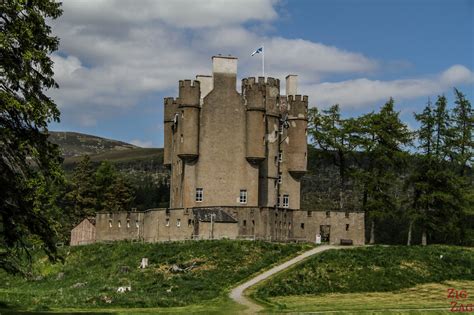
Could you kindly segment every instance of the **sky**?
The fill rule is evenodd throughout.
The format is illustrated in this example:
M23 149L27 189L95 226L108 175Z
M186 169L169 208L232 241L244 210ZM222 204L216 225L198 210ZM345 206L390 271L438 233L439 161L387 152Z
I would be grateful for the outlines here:
M61 88L47 91L61 110L61 122L50 124L50 130L80 132L123 141L144 147L163 147L163 97L177 97L178 80L195 78L196 74L212 74L211 56L220 54L238 56L238 79L261 75L261 56L250 54L263 44L265 48L265 75L280 78L284 94L284 79L287 74L298 74L298 94L309 95L309 107L326 108L333 104L340 104L344 116L351 117L378 110L391 96L395 99L396 108L410 128L417 128L412 113L421 111L429 98L434 101L438 95L444 94L450 103L454 102L453 87L458 87L473 103L474 99L474 0L293 0L95 0L63 0L63 16L51 22L53 34L60 38L60 49L51 55L54 62L55 78Z

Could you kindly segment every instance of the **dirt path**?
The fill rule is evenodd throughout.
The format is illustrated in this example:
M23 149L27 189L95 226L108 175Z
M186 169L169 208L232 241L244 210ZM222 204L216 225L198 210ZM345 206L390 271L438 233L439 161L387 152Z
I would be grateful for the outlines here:
M264 309L263 307L257 304L244 296L243 292L247 289L261 281L266 279L282 271L312 255L322 252L329 249L336 249L341 247L330 245L322 245L324 246L319 246L303 253L296 257L292 259L274 267L260 274L235 288L231 291L229 295L231 299L238 303L247 307L245 314L254 314Z

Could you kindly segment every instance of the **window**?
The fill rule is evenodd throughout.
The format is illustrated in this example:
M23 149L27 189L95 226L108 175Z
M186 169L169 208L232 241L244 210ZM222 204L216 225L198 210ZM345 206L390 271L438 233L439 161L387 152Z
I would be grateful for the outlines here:
M181 225L181 220L179 219L177 219L177 227L180 227Z
M169 227L170 223L170 222L169 218L166 218L165 225L165 226Z
M112 228L112 221L113 220L109 219L109 228Z
M281 172L278 177L278 184L282 184L282 177Z
M277 201L277 207L281 207L280 206L281 195L279 193Z
M135 223L137 229L138 227L139 229L139 221L137 220L135 221L136 225Z
M289 206L289 196L290 195L286 194L284 195L283 196L283 207L288 208Z
M247 202L247 190L240 190L240 195L239 200L241 204L246 204Z
M188 226L191 226L192 224L192 220L190 219L188 219Z
M313 211L309 210L307 212L307 217L311 217L312 216L312 212Z
M349 218L349 212L346 211L345 214L345 218Z
M252 226L255 226L255 222L256 221L252 220Z
M243 226L246 226L246 220L243 220Z
M281 163L283 160L283 155L282 151L279 151L278 161Z
M203 200L203 188L196 188L196 194L195 198L196 202L202 202Z
M127 228L130 228L130 221L131 220L127 219Z
M349 229L349 224L346 224L346 231L350 230Z
M301 223L300 226L303 231L305 227L305 224L303 223Z
M184 143L184 137L182 133L180 137L180 142L183 143Z
M326 217L328 217L329 219L330 215L330 211L326 211Z
M121 222L122 221L118 220L118 228L121 228Z
M279 133L282 134L283 134L283 124L280 120L279 127Z

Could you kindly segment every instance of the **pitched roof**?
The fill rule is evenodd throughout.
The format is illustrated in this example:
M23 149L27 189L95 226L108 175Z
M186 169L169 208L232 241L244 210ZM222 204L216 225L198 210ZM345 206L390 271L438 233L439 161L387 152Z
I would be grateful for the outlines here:
M220 208L196 208L192 210L195 217L198 221L205 222L211 222L211 216L213 216L213 221L215 222L230 223L237 223L238 221Z

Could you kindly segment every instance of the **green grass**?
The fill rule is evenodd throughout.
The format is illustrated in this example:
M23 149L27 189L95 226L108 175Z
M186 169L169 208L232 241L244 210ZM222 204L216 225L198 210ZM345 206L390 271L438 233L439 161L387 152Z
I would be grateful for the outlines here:
M321 253L269 280L260 285L253 291L252 296L263 301L273 297L303 295L317 295L329 293L389 292L428 283L439 283L449 280L474 280L474 248L443 246L429 246L425 247L417 246L375 246L342 250L332 250Z
M323 313L328 311L335 312L357 314L419 314L428 308L430 314L450 314L451 300L447 298L447 288L454 288L470 292L474 292L474 281L449 281L449 282L425 284L406 289L390 292L354 293L332 293L317 295L274 297L268 299L267 306L275 312L319 312ZM464 299L464 304L472 303L473 299Z
M139 243L119 242L111 244L96 244L85 246L63 248L65 263L52 264L44 257L38 257L33 267L34 276L27 279L17 276L12 276L0 271L0 306L16 309L42 310L89 309L101 310L105 309L116 310L124 308L162 308L187 306L192 309L218 303L226 304L228 290L240 282L278 262L289 258L312 245L296 244L284 244L244 241L227 241L194 241L167 243ZM174 263L183 268L194 264L195 268L188 272L174 273L169 270ZM141 257L148 257L150 265L148 269L138 269ZM117 287L129 285L133 288L131 292L123 293L116 293ZM78 283L85 283L80 287L74 287ZM105 299L111 299L112 303L105 303ZM62 272L64 277L57 276Z

